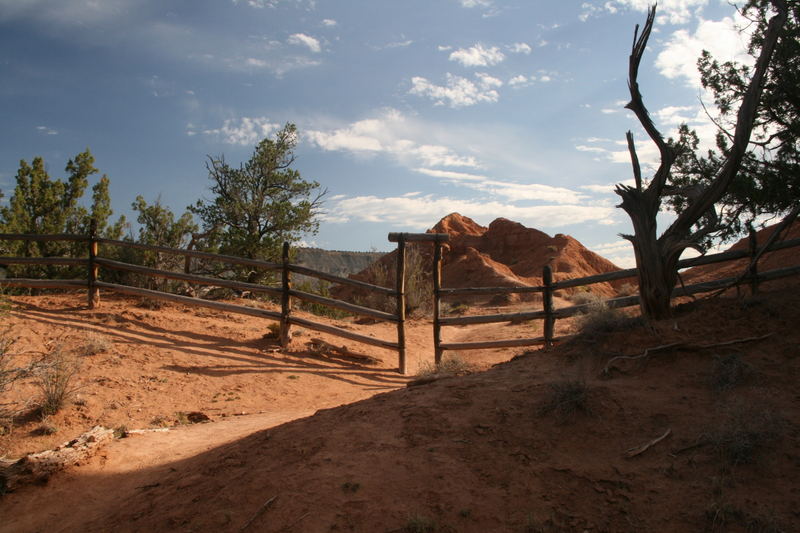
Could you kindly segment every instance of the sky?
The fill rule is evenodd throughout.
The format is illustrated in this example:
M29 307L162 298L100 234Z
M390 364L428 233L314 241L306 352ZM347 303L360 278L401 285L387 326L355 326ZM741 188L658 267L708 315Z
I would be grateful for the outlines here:
M389 250L388 231L422 232L453 211L486 225L501 216L551 234L566 233L623 267L634 266L632 248L618 234L632 231L613 191L615 183L633 183L624 132L633 130L642 160L652 165L657 152L625 105L628 99L627 64L635 25L645 22L647 0L556 1L532 0L0 0L0 189L9 197L20 160L42 155L52 178L63 178L66 160L89 147L101 172L109 175L114 212L131 218L130 204L141 194L149 203L158 199L178 214L210 193L206 157L222 155L233 165L248 160L258 142L292 121L300 132L295 169L327 190L318 234L304 237L304 244L338 250ZM747 60L741 20L726 0L662 0L639 79L644 101L666 137L683 121L696 128L707 143L713 142L713 127L701 105L714 109L700 85L695 62L703 48L721 59Z

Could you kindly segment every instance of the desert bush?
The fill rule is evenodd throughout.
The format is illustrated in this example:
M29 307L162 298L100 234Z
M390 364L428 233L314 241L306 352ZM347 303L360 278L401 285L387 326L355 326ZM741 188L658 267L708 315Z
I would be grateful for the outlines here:
M305 301L299 301L299 308L315 315L338 319L350 316L350 313L318 303ZM318 295L324 297L330 297L330 288L331 284L326 280L318 279L313 281L306 281L298 284L294 287L300 291Z
M405 525L401 530L405 533L432 533L436 532L438 528L436 523L434 520L424 516L415 514L410 516L409 517Z
M539 408L539 415L553 414L560 423L564 423L571 419L578 412L589 414L590 410L588 403L589 398L587 385L583 381L575 380L566 380L555 382L549 384L549 390L543 402Z
M627 316L621 310L609 307L606 302L598 297L594 296L593 300L581 305L585 305L584 311L575 317L575 325L580 334L591 336L612 332L635 324L641 319L633 319Z
M78 388L73 381L79 370L78 360L72 355L63 350L60 346L56 346L43 358L38 363L35 372L35 383L38 387L42 395L39 406L41 414L45 416L57 413L63 406L66 401Z
M90 356L95 355L109 351L111 349L112 345L111 341L103 335L91 332L86 335L85 340L79 350L79 354L85 356Z
M715 357L715 364L712 372L711 383L715 390L722 391L730 389L745 382L752 373L752 367L747 363L742 360L740 354L732 354L726 357Z
M623 283L617 290L617 295L621 297L624 296L630 296L634 295L638 293L638 286L630 283Z
M455 302L449 305L448 314L453 315L462 315L466 314L469 310L469 305L463 302Z
M576 290L574 293L570 294L568 298L570 302L576 305L597 304L602 303L603 300L601 296L592 292L585 287L581 287L582 290Z
M463 375L474 371L474 365L457 354L449 354L444 356L438 365L432 362L428 361L421 364L417 373L416 378L423 378L438 374Z
M780 438L784 424L781 418L771 409L737 402L723 409L717 424L709 429L705 435L713 450L728 466L755 463L762 451Z

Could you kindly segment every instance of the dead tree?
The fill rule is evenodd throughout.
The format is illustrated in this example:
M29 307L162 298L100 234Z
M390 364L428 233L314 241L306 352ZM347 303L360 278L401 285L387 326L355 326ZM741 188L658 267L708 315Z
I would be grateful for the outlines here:
M639 67L655 19L656 5L651 6L641 35L637 24L634 36L632 50L629 60L629 89L631 100L625 107L633 111L646 132L659 149L661 163L649 184L644 184L632 133L628 131L626 136L634 174L635 186L617 185L615 191L623 199L619 206L628 213L633 225L634 235L621 235L633 244L638 271L642 315L652 319L661 319L670 316L670 298L677 281L677 262L686 248L699 248L703 238L718 229L715 205L723 196L738 172L749 143L757 108L765 77L780 31L787 19L787 8L784 0L770 0L776 13L771 19L764 37L764 41L748 87L740 106L730 152L709 184L691 196L689 205L661 235L657 236L656 218L661 206L662 198L669 194L668 184L672 167L677 155L673 147L666 142L654 124L644 104L637 80Z

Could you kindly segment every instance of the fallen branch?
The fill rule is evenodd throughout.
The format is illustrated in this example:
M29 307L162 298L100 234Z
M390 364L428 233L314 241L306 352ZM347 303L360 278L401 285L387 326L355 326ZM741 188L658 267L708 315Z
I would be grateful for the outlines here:
M114 435L114 430L100 426L95 427L76 438L54 449L28 455L15 462L0 472L0 491L11 492L24 485L36 482L44 482L57 472L66 468L84 461L96 453L97 449L113 439Z
M264 502L261 506L251 518L241 527L239 531L242 532L249 528L252 523L271 506L278 497L278 495L276 495Z
M637 456L643 453L656 444L663 440L671 434L671 428L668 428L664 434L659 437L639 446L631 448L626 451L626 457L631 458Z
M698 350L726 346L748 342L763 340L773 335L775 333L769 333L764 335L731 340L717 343L703 344L690 344L686 342L677 342L648 348L641 354L634 356L618 356L614 357L607 362L602 371L602 375L609 375L612 369L612 364L618 360L637 360L642 359L655 352L679 347L689 350Z

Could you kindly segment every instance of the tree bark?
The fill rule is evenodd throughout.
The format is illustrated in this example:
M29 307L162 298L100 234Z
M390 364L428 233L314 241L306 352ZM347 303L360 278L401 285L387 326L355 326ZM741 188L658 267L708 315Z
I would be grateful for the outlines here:
M650 183L645 188L641 175L641 171L631 131L626 134L632 163L636 186L618 185L615 192L623 199L619 206L629 214L635 234L622 236L632 243L639 273L640 306L643 317L659 320L671 316L671 293L677 281L677 263L684 249L695 246L715 228L703 227L693 232L692 229L725 193L738 172L751 135L756 108L762 92L766 74L780 31L787 19L787 9L784 0L771 0L777 14L770 20L753 74L739 110L734 142L730 153L712 182L706 187L659 237L656 220L664 193L676 155L674 150L664 139L652 121L642 99L637 80L639 67L655 18L655 5L651 8L641 34L637 25L629 63L629 86L631 101L625 106L634 112L642 126L659 149L660 165Z

